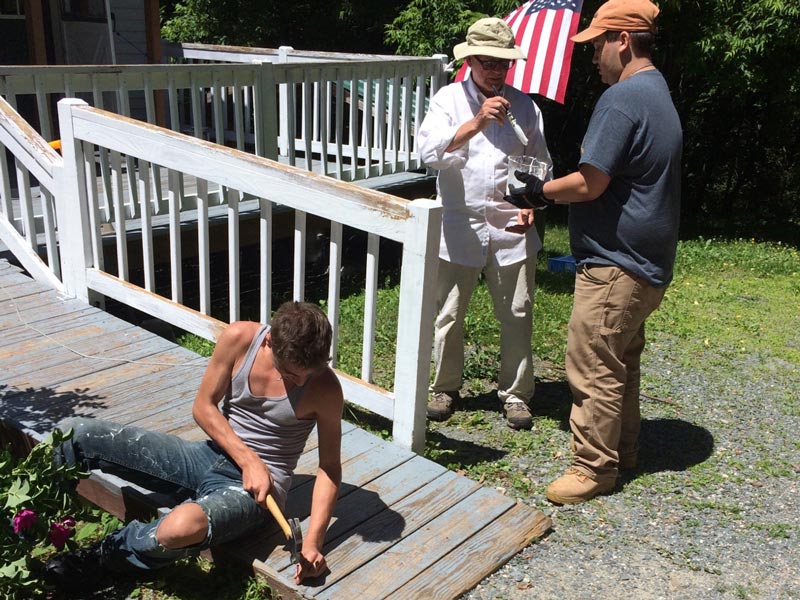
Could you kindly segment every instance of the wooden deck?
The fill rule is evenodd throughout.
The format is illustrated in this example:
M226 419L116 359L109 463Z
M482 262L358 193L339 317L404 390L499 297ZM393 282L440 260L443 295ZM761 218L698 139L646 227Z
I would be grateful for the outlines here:
M414 599L457 598L549 529L551 520L541 513L345 422L342 437L343 483L335 514L327 535L325 550L331 572L301 588L292 584L289 557L277 528L222 552L250 562L283 598L354 599ZM130 423L192 439L205 437L192 421L190 407L207 360L149 332L75 300L62 298L6 261L0 262L0 419L39 433L52 429L59 420L71 415L89 415L124 423ZM287 505L287 517L299 517L306 527L317 460L313 435L299 463Z

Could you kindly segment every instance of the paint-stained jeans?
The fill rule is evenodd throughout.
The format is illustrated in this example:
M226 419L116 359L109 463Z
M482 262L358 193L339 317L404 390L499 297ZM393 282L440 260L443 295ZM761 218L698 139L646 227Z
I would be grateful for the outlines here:
M214 544L225 543L266 525L271 518L267 510L258 506L252 497L243 490L241 472L212 441L192 442L170 435L93 419L73 418L61 422L60 429L74 429L74 436L61 446L59 460L88 469L97 469L114 474L150 490L170 495L178 501L190 501L200 505L208 520L208 535L202 543L182 549L167 549L156 540L156 532L162 517L150 523L133 521L103 540L101 547L103 562L113 570L154 569L166 566L181 558L194 555Z

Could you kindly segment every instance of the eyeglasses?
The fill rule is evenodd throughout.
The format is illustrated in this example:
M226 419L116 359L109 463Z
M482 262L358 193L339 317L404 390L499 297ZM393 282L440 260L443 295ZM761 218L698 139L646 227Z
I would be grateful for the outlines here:
M496 60L492 59L488 60L483 60L476 56L472 56L484 69L494 71L507 70L511 68L513 61L507 60Z

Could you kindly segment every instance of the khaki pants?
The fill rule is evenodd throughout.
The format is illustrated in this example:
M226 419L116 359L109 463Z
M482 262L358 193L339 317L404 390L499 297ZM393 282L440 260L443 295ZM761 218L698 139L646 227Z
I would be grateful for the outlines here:
M439 264L437 288L437 317L435 322L434 347L435 376L430 390L434 392L459 390L462 384L464 365L464 320L470 300L482 271L492 298L494 313L500 324L500 372L498 376L498 397L503 402L516 399L526 403L532 398L534 390L534 379L531 344L532 328L532 312L536 257L534 256L504 268L492 264L484 269L463 266L440 260Z
M638 439L641 421L639 403L640 379L640 357L645 344L645 320L661 303L666 287L656 288L617 267L594 265L581 265L576 276L574 303L568 331L566 370L573 397L570 423L576 450L572 465L598 481L617 477L619 456L634 455L638 452Z

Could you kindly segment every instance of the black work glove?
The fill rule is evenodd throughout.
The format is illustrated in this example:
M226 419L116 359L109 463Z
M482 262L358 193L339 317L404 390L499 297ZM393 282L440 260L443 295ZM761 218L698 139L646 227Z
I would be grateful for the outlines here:
M515 171L514 175L520 181L525 183L525 187L519 187L509 186L509 194L504 196L504 200L521 209L542 210L555 203L544 197L543 190L544 181L531 174L520 171Z

